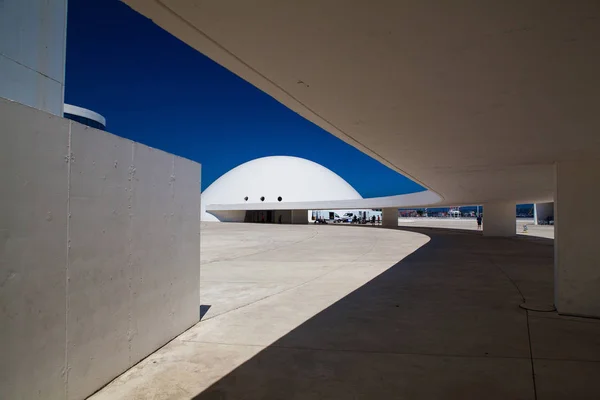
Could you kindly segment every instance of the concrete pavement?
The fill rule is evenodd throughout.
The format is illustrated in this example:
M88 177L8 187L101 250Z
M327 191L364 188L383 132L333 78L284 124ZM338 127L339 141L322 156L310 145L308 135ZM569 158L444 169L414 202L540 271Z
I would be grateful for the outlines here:
M600 398L600 321L521 310L519 304L550 304L552 300L552 241L540 238L485 238L478 233L437 229L388 230L377 227L255 225L247 224L208 224L203 227L203 280L202 304L211 306L203 321L136 366L91 398L96 399L383 399L394 398L419 399L549 399Z
M432 217L402 218L398 218L398 226L403 227L442 228L450 229L469 230L477 231L477 226L475 218L438 218ZM541 237L552 239L554 238L554 226L535 225L533 219L516 219L516 233L521 235ZM527 231L523 228L527 225ZM484 224L485 227L485 219Z

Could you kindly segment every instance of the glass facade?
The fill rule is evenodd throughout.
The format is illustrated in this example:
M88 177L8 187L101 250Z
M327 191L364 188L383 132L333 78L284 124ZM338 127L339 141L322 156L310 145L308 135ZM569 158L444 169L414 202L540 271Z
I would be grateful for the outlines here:
M85 117L64 112L64 118L70 119L90 127L102 130L105 130L106 127L99 122Z

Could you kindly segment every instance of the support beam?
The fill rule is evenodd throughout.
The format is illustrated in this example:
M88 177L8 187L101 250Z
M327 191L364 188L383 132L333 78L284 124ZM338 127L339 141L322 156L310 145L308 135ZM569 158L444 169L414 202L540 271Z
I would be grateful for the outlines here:
M398 209L396 208L384 208L382 211L382 226L385 227L394 227L394 228L398 227Z
M484 236L503 236L507 237L516 235L516 202L495 202L493 203L485 203L483 209L483 232Z
M534 204L534 221L535 225L538 225L538 222L548 221L548 217L550 217L549 219L553 221L554 219L554 202L549 202L547 203L540 203Z
M567 162L556 164L555 211L555 304L559 313L564 314L600 318L600 247L598 243L598 231L600 227L600 215L594 211L597 207L600 196L600 160Z

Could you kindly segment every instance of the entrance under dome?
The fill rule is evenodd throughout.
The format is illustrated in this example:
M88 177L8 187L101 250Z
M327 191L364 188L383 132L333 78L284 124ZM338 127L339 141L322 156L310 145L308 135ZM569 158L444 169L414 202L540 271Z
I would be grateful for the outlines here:
M308 210L247 210L245 213L244 222L253 223L260 223L303 224L308 223Z

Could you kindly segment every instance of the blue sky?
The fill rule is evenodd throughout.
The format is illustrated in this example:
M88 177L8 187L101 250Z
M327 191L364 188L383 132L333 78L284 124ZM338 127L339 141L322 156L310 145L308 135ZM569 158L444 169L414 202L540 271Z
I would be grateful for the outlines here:
M420 186L386 167L291 111L270 97L186 45L117 0L69 0L65 102L100 112L107 120L107 131L200 162L202 166L202 190L225 172L244 162L260 157L274 155L288 155L306 158L327 167L341 176L365 197L392 195L423 190Z

